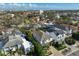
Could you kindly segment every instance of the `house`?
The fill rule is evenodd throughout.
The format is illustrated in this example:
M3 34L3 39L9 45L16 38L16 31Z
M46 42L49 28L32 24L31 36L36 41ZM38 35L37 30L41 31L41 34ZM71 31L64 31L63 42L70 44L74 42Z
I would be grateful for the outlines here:
M64 41L65 38L71 36L72 34L72 29L68 27L63 26L59 24L55 24L51 23L52 24L48 23L50 24L47 23L43 25L47 25L44 27L42 26L43 29L40 29L45 32L45 34L49 36L52 40L56 42L60 42Z
M27 41L24 37L25 35L20 32L20 31L16 29L12 30L13 29L8 29L7 33L6 31L4 35L1 35L4 37L0 37L0 45L1 43L0 48L2 49L6 52L10 50L13 51L15 51L18 47L18 49L22 48L25 54L26 54L32 50L30 49L34 47L31 42ZM4 38L5 37L7 38ZM1 40L1 38L2 38L2 39ZM4 39L4 40L3 41L3 39Z
M4 44L5 45L1 48L6 49L6 48L11 49L13 46L15 49L16 45L17 47L20 46L19 49L21 47L22 41L20 37L20 36L9 35L7 39L9 40ZM5 38L5 40L6 40L6 39Z
M40 30L36 31L33 31L33 35L36 40L42 45L44 45L52 41L52 37L51 39L50 36L44 32Z
M65 33L64 32L60 30L55 30L57 31L47 32L46 30L46 35L47 33L50 37L50 39L51 37L54 42L59 42L60 44L63 40L64 42L64 40L66 37Z
M26 54L31 51L32 47L33 49L34 47L31 42L27 41L24 37L21 37L22 41L23 41L22 45L25 53Z
M50 24L52 25L48 25L46 26L50 29L51 28L53 30L57 30L55 31L59 30L63 31L66 35L70 36L72 33L72 29L70 27L66 27L62 25L58 24Z
M54 27L58 28L63 31L66 33L64 34L68 34L67 35L72 33L72 29L70 27L66 27L59 24L54 24Z
M61 43L63 40L64 42L64 40L66 37L65 33L63 31L59 30L54 31L50 32L46 31L47 32L44 32L40 30L38 31L33 31L33 35L36 40L42 45L44 45L51 42L52 41Z

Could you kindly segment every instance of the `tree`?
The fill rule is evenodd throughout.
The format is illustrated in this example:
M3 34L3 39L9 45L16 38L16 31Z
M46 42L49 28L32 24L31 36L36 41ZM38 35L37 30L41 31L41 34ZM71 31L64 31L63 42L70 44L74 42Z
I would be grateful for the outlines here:
M32 42L33 46L34 44L34 51L35 55L42 56L46 55L46 51L43 49L43 45L42 47L41 44L37 41L35 39L32 34L32 30L27 31L23 29L24 34L25 33L27 37L26 38L28 41ZM22 29L21 28L21 30L22 30ZM25 31L26 32L24 32L24 31Z
M69 37L70 38L66 38L65 41L68 45L72 45L75 44L75 40L73 38Z
M79 40L79 32L75 33L73 33L72 36L74 39Z
M5 55L4 51L0 49L0 56L5 56ZM3 52L3 53L2 54L2 52Z
M61 42L53 42L53 44L52 44L57 50L61 50L67 47L66 46L64 43L64 42L59 43Z
M30 41L34 44L34 50L36 54L36 55L41 56L45 55L45 52L43 48L39 42L35 40L33 36L32 37L32 32L30 30L28 33L28 37Z

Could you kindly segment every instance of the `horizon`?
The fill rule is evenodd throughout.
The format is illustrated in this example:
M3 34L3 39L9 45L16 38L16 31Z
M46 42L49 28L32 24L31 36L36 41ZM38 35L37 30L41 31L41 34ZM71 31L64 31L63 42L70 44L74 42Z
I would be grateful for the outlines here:
M79 3L0 3L0 10L7 11L13 10L14 11L22 11L35 10L79 10Z

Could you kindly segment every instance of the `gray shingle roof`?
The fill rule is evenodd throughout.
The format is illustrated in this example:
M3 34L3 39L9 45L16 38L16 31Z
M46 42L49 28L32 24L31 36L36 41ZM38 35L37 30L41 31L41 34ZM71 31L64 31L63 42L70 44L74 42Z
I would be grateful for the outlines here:
M9 41L5 44L3 48L5 48L15 46L22 43L22 41L17 39L18 40L13 40Z
M57 30L53 32L57 35L62 34L63 34L65 33L61 30Z
M51 38L56 39L57 39L57 37L54 32L52 32L49 34Z
M39 38L39 39L36 40L41 41L42 37L44 41L45 40L46 40L50 38L51 37L42 31L33 31L33 35Z

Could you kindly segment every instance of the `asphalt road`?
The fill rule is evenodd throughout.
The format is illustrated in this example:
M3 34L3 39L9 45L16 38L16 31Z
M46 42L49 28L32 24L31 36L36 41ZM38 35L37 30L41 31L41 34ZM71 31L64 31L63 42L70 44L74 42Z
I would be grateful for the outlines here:
M79 50L69 55L70 56L79 56Z

